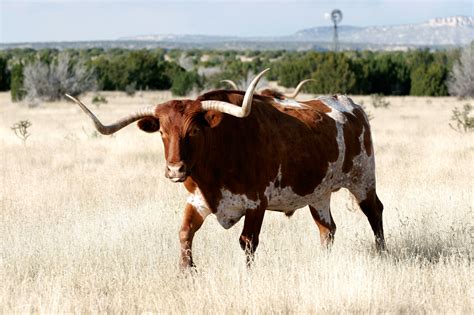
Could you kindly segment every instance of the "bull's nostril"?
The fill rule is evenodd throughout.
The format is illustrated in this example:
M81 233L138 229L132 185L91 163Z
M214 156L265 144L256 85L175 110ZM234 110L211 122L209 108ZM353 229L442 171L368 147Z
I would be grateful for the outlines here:
M186 170L186 165L185 167L184 163L174 163L172 164L168 164L167 167L167 171L170 173L177 174L184 173Z

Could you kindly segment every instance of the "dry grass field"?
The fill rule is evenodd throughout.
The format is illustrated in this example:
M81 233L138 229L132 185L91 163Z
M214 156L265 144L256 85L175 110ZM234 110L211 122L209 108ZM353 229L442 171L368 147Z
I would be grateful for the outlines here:
M97 136L90 121L75 104L63 102L46 104L35 109L10 103L9 93L0 95L0 236L0 313L96 313L270 313L450 313L466 314L474 312L473 223L474 135L455 132L448 126L452 109L468 102L450 98L391 97L389 109L373 108L368 97L353 97L356 102L363 101L371 114L376 153L378 193L385 206L384 219L388 252L381 256L375 253L373 236L366 218L354 205L346 191L335 193L332 203L333 215L338 227L334 248L328 252L319 247L319 234L308 209L299 210L290 219L279 213L267 212L253 270L246 270L244 254L238 242L243 220L229 230L224 230L210 215L194 241L194 256L199 272L192 276L180 274L178 267L179 243L177 235L187 194L181 184L174 184L164 178L163 148L158 134L145 134L133 125L111 137ZM106 123L141 106L154 104L170 98L170 93L139 93L133 98L120 93L101 93L108 98L108 104L91 107ZM24 146L10 128L15 122L28 118L32 123L30 137ZM91 104L91 94L82 98L86 104Z

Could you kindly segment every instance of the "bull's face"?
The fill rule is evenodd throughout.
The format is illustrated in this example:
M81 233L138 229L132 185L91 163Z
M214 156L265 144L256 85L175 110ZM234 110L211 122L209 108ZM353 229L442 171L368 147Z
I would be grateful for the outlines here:
M199 101L184 100L180 101L171 101L157 107L154 118L149 117L139 120L138 125L141 130L148 132L159 132L163 141L166 165L165 170L165 176L174 182L183 182L192 172L195 165L203 156L203 152L205 144L205 136L209 129L217 126L220 122L222 118L222 113L210 110L204 111Z

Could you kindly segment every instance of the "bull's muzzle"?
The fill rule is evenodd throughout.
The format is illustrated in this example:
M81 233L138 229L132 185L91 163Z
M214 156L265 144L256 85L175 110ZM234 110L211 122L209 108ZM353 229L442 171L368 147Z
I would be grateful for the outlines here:
M167 163L165 173L165 177L169 178L171 181L176 182L182 182L186 179L189 174L186 165L182 162L179 162L175 163Z

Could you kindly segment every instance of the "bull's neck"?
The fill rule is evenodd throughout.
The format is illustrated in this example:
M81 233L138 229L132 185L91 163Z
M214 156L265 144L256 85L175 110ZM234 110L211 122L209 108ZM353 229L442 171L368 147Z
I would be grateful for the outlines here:
M245 181L246 176L245 172L249 172L249 167L247 167L247 160L255 164L255 150L257 147L256 141L260 138L258 133L260 129L255 126L255 120L249 117L243 119L239 119L231 117L225 117L220 125L214 128L207 130L205 142L202 153L202 157L197 162L192 173L192 179L200 186L221 188L224 187L230 188L235 180Z

